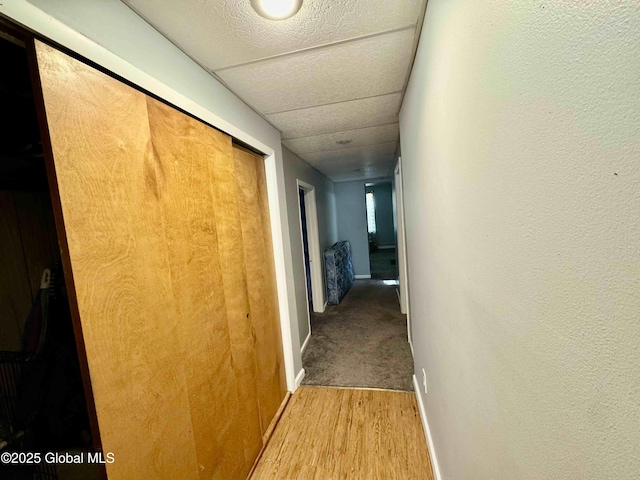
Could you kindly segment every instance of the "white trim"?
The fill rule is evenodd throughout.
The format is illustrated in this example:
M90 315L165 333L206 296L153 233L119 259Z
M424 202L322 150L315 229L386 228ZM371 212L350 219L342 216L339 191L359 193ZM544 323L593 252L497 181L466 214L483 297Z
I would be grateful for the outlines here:
M304 190L305 207L307 223L307 233L310 262L310 270L313 305L313 311L319 313L324 312L325 292L322 265L322 258L320 252L320 246L317 207L316 195L314 186L296 178L297 188ZM301 211L300 201L298 194L299 218ZM302 223L300 220L300 231L302 240ZM311 331L310 316L309 318L309 331ZM305 280L305 292L306 290L306 278Z
M304 368L302 368L298 374L295 379L295 387L293 391L292 389L292 393L301 385L306 373Z
M325 301L324 303L322 312L319 313L324 313L324 312L326 309L328 305L328 301Z
M369 274L367 275L355 275L355 279L370 279L371 277L371 275Z
M303 354L306 349L311 338L311 332L310 330L306 338L301 347L301 355Z
M377 249L395 249L396 247L396 245L379 245L378 244Z
M407 315L407 329L409 342L413 333L411 331L411 321L409 295L408 270L406 235L403 186L402 159L403 158L399 157L394 172L394 182L396 197L397 238L398 275L400 300L400 309L402 313Z
M291 327L291 317L289 309L286 274L284 241L282 235L282 219L280 215L277 174L275 153L265 157L265 171L270 217L275 268L280 318L281 333L283 342L283 352L287 387L289 391L295 391L295 370L293 341Z
M425 435L428 443L428 447L434 476L435 480L442 480L432 437L427 418L426 411L417 378L414 373L413 378L413 384L416 395L417 401Z
M287 386L289 392L296 389L296 375L294 369L294 354L287 286L285 260L285 248L282 231L283 225L280 209L276 155L275 149L280 146L269 146L218 115L165 84L159 80L41 10L25 1L5 0L0 5L0 14L4 15L31 30L71 50L132 83L178 107L257 150L265 153L265 167L276 275L276 280Z
M414 350L413 344L411 338L408 338L408 341L412 355L412 358L415 359Z

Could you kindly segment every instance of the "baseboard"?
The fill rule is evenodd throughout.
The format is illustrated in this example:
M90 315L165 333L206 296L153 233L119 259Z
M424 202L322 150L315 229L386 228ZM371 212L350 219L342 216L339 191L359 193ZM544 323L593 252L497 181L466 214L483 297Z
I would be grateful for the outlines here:
M309 332L306 338L301 347L301 355L302 355L307 347L311 337L311 332Z
M394 249L397 247L394 245L381 245L377 246L377 249Z
M412 358L415 358L413 344L412 345L412 341L409 337L408 341L412 355Z
M414 373L413 378L413 384L416 396L420 414L426 438L427 438L429 452L435 480L442 480L437 459L435 448L429 426L425 408L420 390L420 386Z
M355 275L355 279L370 279L371 277L370 273L369 275Z
M305 372L306 373L304 368L303 367L296 377L295 382L295 388L297 389L301 384L305 376Z
M323 307L323 312L321 313L324 313L324 310L325 312L328 305L328 303L326 300Z

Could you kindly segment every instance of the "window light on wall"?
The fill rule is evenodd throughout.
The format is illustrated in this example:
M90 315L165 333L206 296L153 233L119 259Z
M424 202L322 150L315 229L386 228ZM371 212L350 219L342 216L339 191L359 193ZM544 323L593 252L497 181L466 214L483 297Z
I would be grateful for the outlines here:
M366 204L367 224L367 228L369 233L375 234L376 232L375 206L374 192L366 192Z

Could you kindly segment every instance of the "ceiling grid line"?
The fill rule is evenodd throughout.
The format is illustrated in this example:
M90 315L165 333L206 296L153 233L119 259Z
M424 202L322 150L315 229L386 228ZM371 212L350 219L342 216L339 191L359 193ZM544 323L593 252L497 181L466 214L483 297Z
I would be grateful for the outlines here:
M271 60L276 60L284 57L333 47L356 41L363 40L411 29L416 30L416 24L410 24L402 27L387 30L351 38L341 40L325 44L290 51L272 56L264 57L254 60L242 63L234 64L215 69L210 71L217 73L238 67L241 67Z

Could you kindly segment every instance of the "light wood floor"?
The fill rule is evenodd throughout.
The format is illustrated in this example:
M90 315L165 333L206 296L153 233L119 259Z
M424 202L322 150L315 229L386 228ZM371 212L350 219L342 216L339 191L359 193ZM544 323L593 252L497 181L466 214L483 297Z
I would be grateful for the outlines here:
M430 459L414 393L405 392L309 387L301 387L293 395L260 460L251 479L322 480L352 479L359 480L393 479L404 480L418 479L433 480Z

